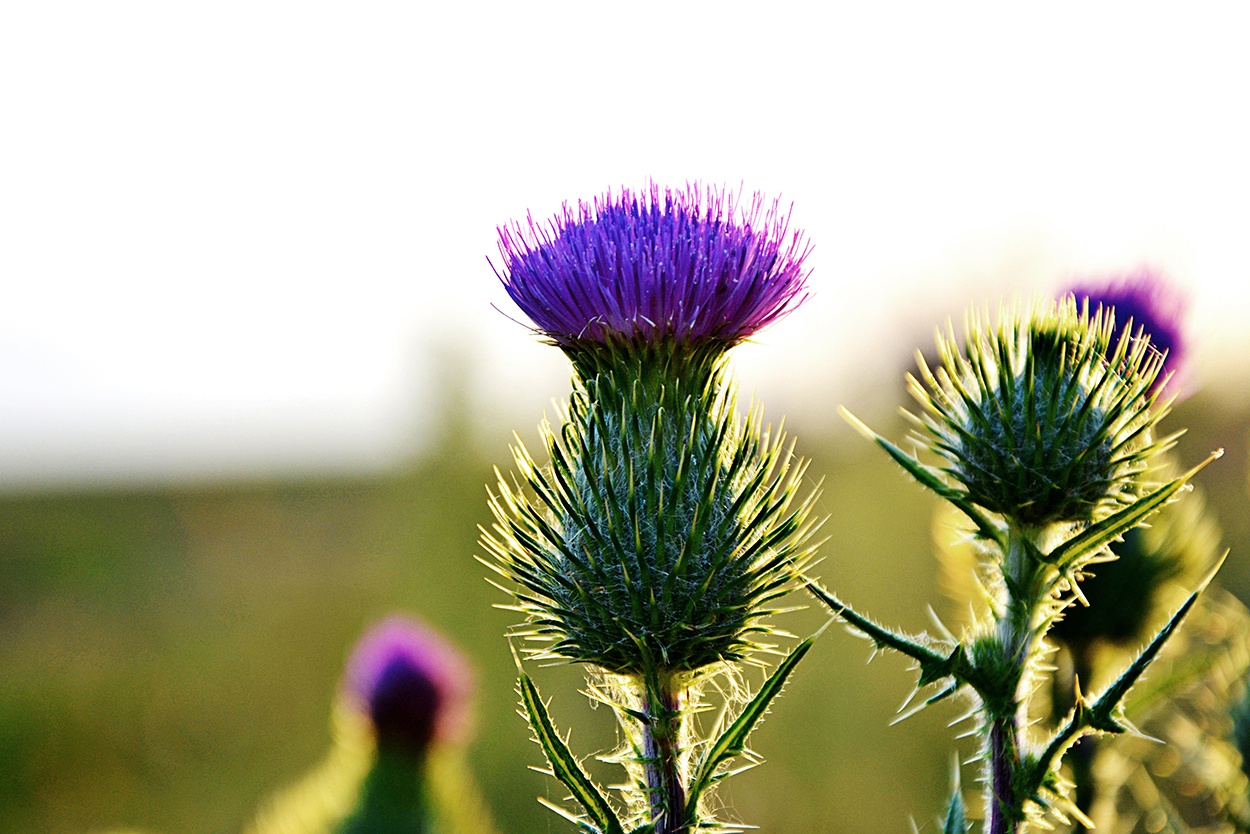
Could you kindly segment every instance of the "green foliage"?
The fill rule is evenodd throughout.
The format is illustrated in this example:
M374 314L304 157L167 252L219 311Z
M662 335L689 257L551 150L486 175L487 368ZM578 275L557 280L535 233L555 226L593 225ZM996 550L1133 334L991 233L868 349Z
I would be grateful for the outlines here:
M1128 729L1124 712L1124 701L1130 690L1139 680L1190 611L1209 582L1209 578L1192 594L1128 667L1105 690L1092 700L1079 695L1075 705L1062 725L1051 734L1037 753L1029 757L1017 775L1020 796L1029 798L1042 807L1050 807L1060 781L1057 772L1058 762L1064 752L1084 733L1121 734Z
M772 701L781 691L789 675L810 649L815 637L803 641L781 662L732 723L705 751L699 763L689 788L686 817L697 824L705 821L699 805L705 793L718 782L730 774L723 769L730 761L744 752L749 735L762 719Z
M1184 474L1152 487L1145 478L1150 461L1173 446L1175 435L1156 441L1153 428L1167 410L1152 391L1163 360L1143 337L1113 339L1111 313L1091 315L1070 300L1004 313L996 329L976 313L969 316L962 353L952 332L939 336L940 367L934 372L921 359L921 380L911 379L911 392L925 409L922 417L912 415L931 451L947 461L943 469L928 466L846 415L918 482L958 509L972 524L982 564L972 568L988 599L987 611L958 640L908 636L876 624L812 582L807 587L822 603L875 643L911 657L919 666L918 689L931 685L939 689L924 706L966 688L975 693L984 749L988 834L1009 834L1047 809L1085 819L1070 801L1057 765L1065 750L1084 734L1124 732L1124 700L1197 599L1194 593L1135 661L1095 700L1079 697L1067 718L1041 745L1033 744L1027 722L1030 700L1042 677L1048 673L1046 636L1060 614L1080 594L1078 582L1087 566L1108 559L1107 548L1166 506L1217 453Z
M942 824L942 834L967 834L969 828L966 817L966 810L961 789L958 760L956 759L953 768L953 786L947 808L947 812Z
M1205 509L1203 496L1195 489L1182 500L1169 501L1145 524L1126 530L1120 540L1108 543L1109 561L1100 560L1083 571L1077 588L1087 604L1068 606L1048 635L1060 643L1068 663L1087 686L1103 676L1101 671L1119 660L1118 655L1148 637L1147 629L1155 627L1160 614L1170 609L1180 587L1192 587L1219 558L1219 530ZM1170 481L1170 463L1151 473L1155 480ZM1055 703L1066 708L1068 699L1056 692Z
M686 759L689 728L685 720L698 709L698 692L703 682L685 676L670 681L618 679L619 688L611 692L603 685L590 690L593 698L612 707L628 740L622 751L604 760L619 762L629 769L637 784L623 787L630 809L628 814L619 813L592 781L557 732L534 683L524 671L519 671L521 701L530 726L550 765L552 775L564 785L585 814L578 817L545 800L539 800L587 832L617 833L631 826L634 833L652 831L659 819L667 830L719 829L727 832L736 828L714 818L707 801L720 781L747 768L729 769L734 759L744 755L754 765L759 760L747 750L747 742L795 668L812 647L815 636L802 641L779 663L760 687L715 739L700 742L689 773L684 766L673 769L681 781L673 787L649 782L655 757L662 754L665 738L670 738L672 754ZM668 788L672 787L682 806L676 812L668 806ZM679 688L688 702L681 704L672 696ZM629 705L638 701L647 706L642 710Z
M358 798L352 813L334 828L334 834L433 834L436 829L423 760L414 758L405 752L378 750L371 767L360 788Z

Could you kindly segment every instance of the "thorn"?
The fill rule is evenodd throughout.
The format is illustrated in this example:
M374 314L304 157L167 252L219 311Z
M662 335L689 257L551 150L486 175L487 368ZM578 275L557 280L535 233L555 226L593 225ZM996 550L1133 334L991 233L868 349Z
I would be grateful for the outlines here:
M917 714L923 710L928 704L928 702L923 702L909 711L899 715L896 718L889 722L888 726L892 727Z
M1206 589L1226 561L1230 551L1227 548L1222 555L1217 560L1204 579L1200 583L1196 592L1200 593Z
M835 621L839 620L838 616L833 616L825 622L809 639L814 641L822 635Z
M918 689L913 689L905 698L902 704L896 710L896 715L902 713L912 702L918 692Z
M928 605L927 610L931 620L936 628L940 631L943 636L952 642L958 642L956 637L950 631L942 622L932 605Z
M1162 745L1168 743L1163 740L1145 733L1125 717L1120 717L1119 722L1124 726L1126 734L1131 735L1144 740Z
M839 406L838 412L853 428L867 439L875 441L877 437L876 433L865 424L857 418L844 406Z

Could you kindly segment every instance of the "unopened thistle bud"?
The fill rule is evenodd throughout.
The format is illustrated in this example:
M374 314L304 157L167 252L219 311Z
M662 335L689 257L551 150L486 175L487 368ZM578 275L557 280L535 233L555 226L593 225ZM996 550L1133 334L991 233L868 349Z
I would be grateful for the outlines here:
M502 479L492 504L497 524L482 538L497 571L520 586L518 608L529 616L528 636L549 642L549 653L623 674L690 671L747 654L770 601L784 593L806 555L808 501L794 501L804 466L756 419L742 422L722 374L724 352L792 309L804 296L806 246L774 205L766 211L758 195L744 208L714 189L662 190L655 186L640 194L625 191L567 209L546 228L533 221L500 229L504 287L544 335L570 355L577 375L562 427L543 426L543 442L551 463L541 468L522 448L515 451L522 481Z
M934 372L922 363L921 380L911 379L912 392L924 408L921 422L935 451L948 460L946 469L972 502L1022 527L1040 528L1057 523L1084 522L1135 499L1135 479L1162 444L1152 442L1152 428L1167 408L1152 408L1162 360L1147 338L1117 339L1111 310L1091 311L1070 299L1038 304L1028 311L1003 311L995 328L984 315L973 312L967 319L963 351L958 350L953 330L939 336L940 365Z

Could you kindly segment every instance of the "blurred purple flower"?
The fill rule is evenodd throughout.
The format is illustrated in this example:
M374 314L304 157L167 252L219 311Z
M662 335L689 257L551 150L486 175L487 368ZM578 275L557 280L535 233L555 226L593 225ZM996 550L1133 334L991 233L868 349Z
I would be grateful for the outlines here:
M499 228L503 273L495 269L506 291L543 334L562 347L605 342L614 337L651 342L670 340L681 343L713 341L734 345L786 314L804 299L807 272L802 266L810 248L799 231L789 231L789 217L780 213L778 201L766 208L762 197L755 193L745 207L724 191L692 184L678 191L653 184L640 194L626 190L569 206L545 226L532 219Z
M1183 326L1182 322L1187 304L1185 296L1176 288L1170 285L1157 273L1148 269L1110 280L1080 282L1068 290L1079 305L1088 300L1091 311L1100 306L1113 308L1117 327L1122 331L1131 319L1133 337L1140 331L1149 339L1152 347L1168 355L1156 386L1177 392L1183 377L1185 350Z
M392 616L376 624L358 641L347 664L343 691L357 707L368 714L374 726L379 745L387 745L423 755L433 741L448 741L460 737L467 723L472 678L465 660L451 644L415 619L401 616Z

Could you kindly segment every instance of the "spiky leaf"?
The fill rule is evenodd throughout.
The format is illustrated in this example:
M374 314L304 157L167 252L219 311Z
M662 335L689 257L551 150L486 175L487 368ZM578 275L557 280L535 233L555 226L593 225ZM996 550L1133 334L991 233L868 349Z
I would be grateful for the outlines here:
M705 791L718 780L718 771L722 766L744 751L749 735L763 717L770 703L781 691L787 678L812 646L814 638L808 638L800 643L776 668L734 721L706 751L699 764L689 789L686 813L688 819L695 819L699 801Z
M553 774L570 790L572 796L584 809L595 829L603 834L623 834L623 828L615 813L604 797L585 773L562 739L558 735L534 683L524 671L519 671L519 688L523 705L528 716L530 725L551 766Z

